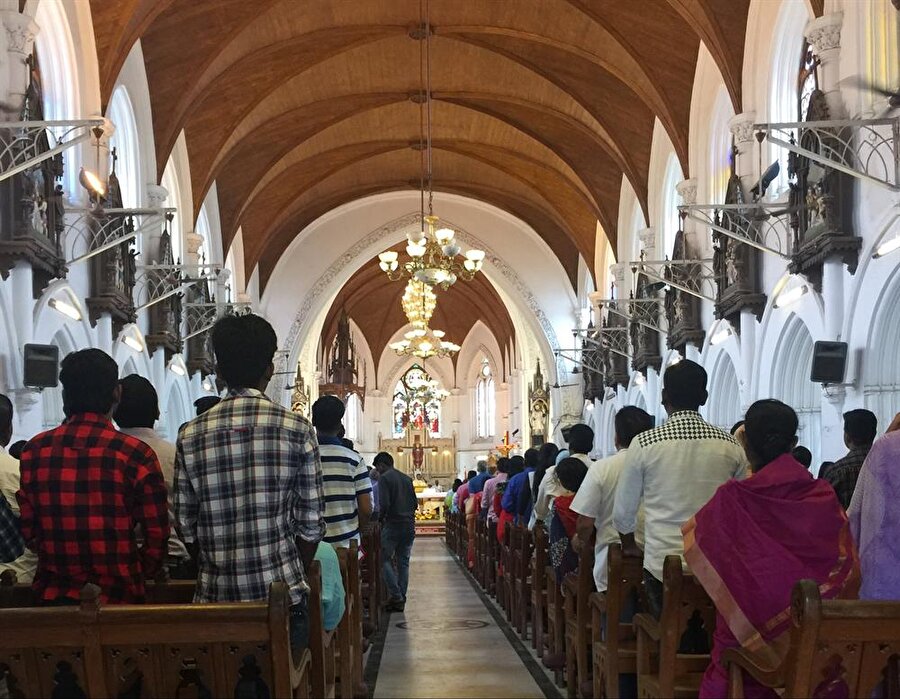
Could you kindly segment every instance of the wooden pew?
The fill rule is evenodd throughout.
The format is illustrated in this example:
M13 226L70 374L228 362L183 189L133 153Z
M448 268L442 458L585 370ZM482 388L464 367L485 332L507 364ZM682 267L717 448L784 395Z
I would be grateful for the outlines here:
M337 692L341 699L352 699L359 695L369 693L362 691L362 633L361 602L359 588L359 571L358 546L356 541L352 541L350 547L337 549L338 556L345 593L345 613L337 630Z
M642 613L635 616L634 623L637 633L637 667L638 695L643 698L664 697L697 697L702 676L710 661L711 634L715 626L715 608L704 589L692 575L683 572L680 557L668 556L664 563L664 593L661 617L658 621L649 614ZM694 652L680 652L685 640L691 640L703 647L689 649Z
M563 582L563 590L565 617L566 683L568 698L589 697L592 693L590 657L592 633L589 599L594 590L593 568L594 560L593 546L589 544L583 547L578 557L578 568L576 573L568 575Z
M517 546L513 552L515 573L514 584L514 598L513 623L518 633L523 639L527 639L529 620L531 616L531 568L530 564L533 545L531 532L525 525L518 527Z
M490 522L487 524L486 571L487 576L486 589L489 595L496 596L497 592L498 571L499 559L499 542L497 538L497 522Z
M195 581L175 581L159 582L149 581L145 583L146 597L146 604L190 604L194 599ZM16 584L14 573L6 570L0 580L0 609L23 607L34 607L39 606L30 584Z
M282 582L271 585L268 602L244 603L100 606L98 588L90 585L83 590L81 606L4 609L0 611L0 676L4 676L9 695L37 698L62 696L115 697L254 696L309 697L310 653L304 650L296 660L292 657L289 635L289 591Z
M519 529L511 523L508 523L504 531L504 540L501 545L501 559L503 566L503 601L502 605L508 622L512 622L513 612L515 603L516 563L514 554L519 538Z
M728 649L723 652L722 661L729 674L729 697L743 698L743 678L745 673L786 697L840 696L859 697L900 697L900 602L884 602L845 600L822 600L816 582L804 580L797 583L792 593L790 646L781 665L775 669L762 666L752 654L742 649Z
M361 592L364 610L373 630L379 630L381 623L381 614L384 601L384 592L382 574L381 531L380 522L370 522L362 536L362 543L365 554L361 567Z
M542 657L544 652L544 638L546 626L547 594L547 580L544 572L549 562L548 553L549 540L546 531L542 525L535 527L533 534L533 543L534 553L531 563L532 630L532 648L537 651L538 657Z
M608 587L606 592L592 594L590 600L592 615L592 648L594 697L619 698L619 677L624 674L637 674L637 648L632 618L622 621L622 610L628 605L637 603L642 588L643 558L625 558L620 544L612 544L608 550Z
M311 696L327 699L335 698L336 682L336 630L325 631L322 607L322 585L321 566L319 561L314 561L308 576L308 582L310 587L309 602L310 626L310 639L309 648L311 657L310 678Z
M545 650L543 656L545 665L553 670L556 684L560 686L565 686L564 675L564 662L560 665L551 667L548 663L548 657L553 659L565 657L565 611L562 590L556 579L556 572L549 560L544 571L546 598L547 631L544 638Z

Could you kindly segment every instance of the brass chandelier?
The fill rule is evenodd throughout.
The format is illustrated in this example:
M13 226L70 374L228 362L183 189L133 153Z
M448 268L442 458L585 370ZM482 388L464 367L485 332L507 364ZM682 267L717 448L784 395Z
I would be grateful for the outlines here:
M432 102L430 47L431 30L426 6L420 17L423 35L420 53L420 78L422 85L420 104L420 133L419 148L421 155L420 198L421 229L409 234L406 250L409 260L400 262L398 252L389 250L379 254L379 266L393 282L408 277L430 286L440 286L446 290L459 279L469 281L481 270L486 252L476 249L470 249L463 254L455 233L451 228L440 226L439 218L433 214ZM428 195L427 215L425 204L426 186Z
M437 302L436 296L431 286L412 278L408 283L401 302L405 314L412 328L404 334L404 339L390 344L390 348L399 355L415 356L423 359L434 356L444 357L459 351L460 346L444 339L445 335L443 331L429 328L429 324Z

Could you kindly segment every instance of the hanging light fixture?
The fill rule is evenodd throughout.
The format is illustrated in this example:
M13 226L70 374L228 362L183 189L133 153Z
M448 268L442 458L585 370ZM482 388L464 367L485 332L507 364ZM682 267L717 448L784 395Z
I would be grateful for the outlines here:
M389 345L392 350L399 355L415 356L420 358L437 357L445 357L460 351L460 346L444 339L445 333L440 330L434 330L426 326L422 328L413 328L404 334L404 339Z
M440 286L447 289L459 279L470 280L481 270L486 252L476 249L470 249L463 254L453 229L440 225L440 221L433 211L432 100L430 42L432 32L428 19L427 0L420 16L422 46L420 50L420 79L422 86L420 104L420 133L419 150L421 154L420 197L421 230L409 234L406 250L409 260L401 263L398 252L390 250L379 254L379 267L393 281L409 277L430 286ZM428 204L426 213L426 186Z
M436 307L437 299L436 295L430 286L412 278L407 284L401 303L404 312L411 325L423 328L427 326Z

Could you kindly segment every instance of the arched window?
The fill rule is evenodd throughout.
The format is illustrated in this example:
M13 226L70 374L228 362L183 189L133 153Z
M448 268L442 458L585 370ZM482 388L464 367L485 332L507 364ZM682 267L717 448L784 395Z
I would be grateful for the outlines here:
M659 218L661 227L662 255L671 259L674 247L676 235L679 229L679 213L677 208L681 200L676 189L677 184L683 179L680 166L675 155L671 154L668 159L663 187L663 193Z
M496 407L495 384L491 368L486 358L483 358L479 372L479 376L476 383L475 398L476 426L476 437L480 439L486 439L495 435L495 415Z
M165 203L165 207L175 207L178 211L171 221L169 229L171 237L174 259L179 263L183 263L183 241L185 232L182 228L180 213L184 204L173 161L169 159L160 184L169 192Z
M798 120L802 121L806 119L812 94L818 89L818 70L819 60L814 54L811 46L805 41L804 46L801 56L799 73L798 78Z
M114 90L108 107L107 116L114 125L115 130L110 140L110 149L115 148L118 158L116 170L122 195L123 207L138 207L140 203L140 155L137 128L132 104L126 88L121 85Z
M636 197L632 208L631 225L631 229L633 244L633 259L636 260L640 257L641 246L638 232L645 228L645 221L641 207ZM624 294L621 298L627 298L627 294Z
M415 430L428 430L428 435L439 438L441 426L441 408L442 390L437 382L418 364L414 364L401 378L396 385L392 403L393 414L392 433L394 437L403 437L408 427Z
M724 203L727 185L733 166L733 157L732 146L733 138L729 128L729 121L734 115L730 99L724 86L719 89L714 108L710 132L710 143L708 167L708 202Z
M347 400L344 422L345 433L347 438L354 441L360 441L362 437L361 429L362 413L362 405L359 396L355 394L351 394Z

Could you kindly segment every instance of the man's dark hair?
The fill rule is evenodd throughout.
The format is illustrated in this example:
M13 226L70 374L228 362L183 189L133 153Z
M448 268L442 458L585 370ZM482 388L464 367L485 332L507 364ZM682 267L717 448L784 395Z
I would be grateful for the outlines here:
M394 461L392 456L387 452L382 451L377 454L376 455L373 460L373 466L381 466L385 468L394 468Z
M614 419L616 438L619 445L624 448L629 447L633 439L641 433L653 428L655 420L647 411L635 406L626 406L617 412Z
M811 467L813 457L811 451L807 448L803 446L797 446L792 450L792 454L795 459L805 467L808 469Z
M587 425L579 423L570 427L568 446L571 454L587 454L593 449L594 443L594 430Z
M663 403L668 406L670 410L697 410L706 403L708 396L707 389L707 373L703 367L694 361L685 359L667 368L663 376Z
M560 462L556 469L556 474L560 484L570 492L577 492L581 485L587 473L587 465L580 459L572 457L567 457Z
M474 470L469 470L467 473L466 482L468 482L475 478L477 476L477 472Z
M732 426L730 430L730 433L733 437L743 425L744 426L745 422L742 418Z
M0 394L0 446L4 447L8 444L12 437L13 427L13 417L14 413L12 401L5 394Z
M352 451L355 451L355 446L354 441L346 438L341 438L341 444L346 448Z
M496 464L497 472L500 473L509 473L510 465L510 459L507 457L499 457Z
M270 323L258 315L252 314L224 316L217 321L211 330L211 339L216 359L217 374L231 389L258 388L269 371L277 348L277 336Z
M132 374L120 380L121 392L120 402L116 407L113 417L120 428L152 428L159 416L158 397L157 392L149 380L136 374Z
M523 455L516 455L509 458L509 468L508 475L511 477L520 473L525 470L525 461Z
M455 493L462 484L462 480L458 478L456 478L453 482L451 488L453 493L454 492Z
M856 446L864 447L869 446L874 442L877 434L877 417L873 412L865 409L857 409L844 413L844 431L849 440Z
M218 396L211 396L204 396L195 400L193 404L195 408L197 417L206 413L221 402L221 398Z
M62 384L64 414L68 417L81 413L91 413L108 414L113 407L115 390L118 384L118 366L113 358L101 350L94 348L69 353L62 361L59 379Z
M782 455L791 452L795 446L798 426L798 419L794 409L782 402L771 398L753 403L747 411L745 418L745 433L747 445L752 453L751 458L755 467L760 468Z
M312 406L312 422L314 427L319 431L329 435L337 435L342 427L342 420L345 413L345 407L343 401L335 395L325 395L317 399Z
M538 449L530 448L525 451L523 458L524 458L526 468L536 469L540 460L540 453Z
M18 440L9 447L8 451L9 455L18 460L21 458L21 454L28 442L25 440Z

